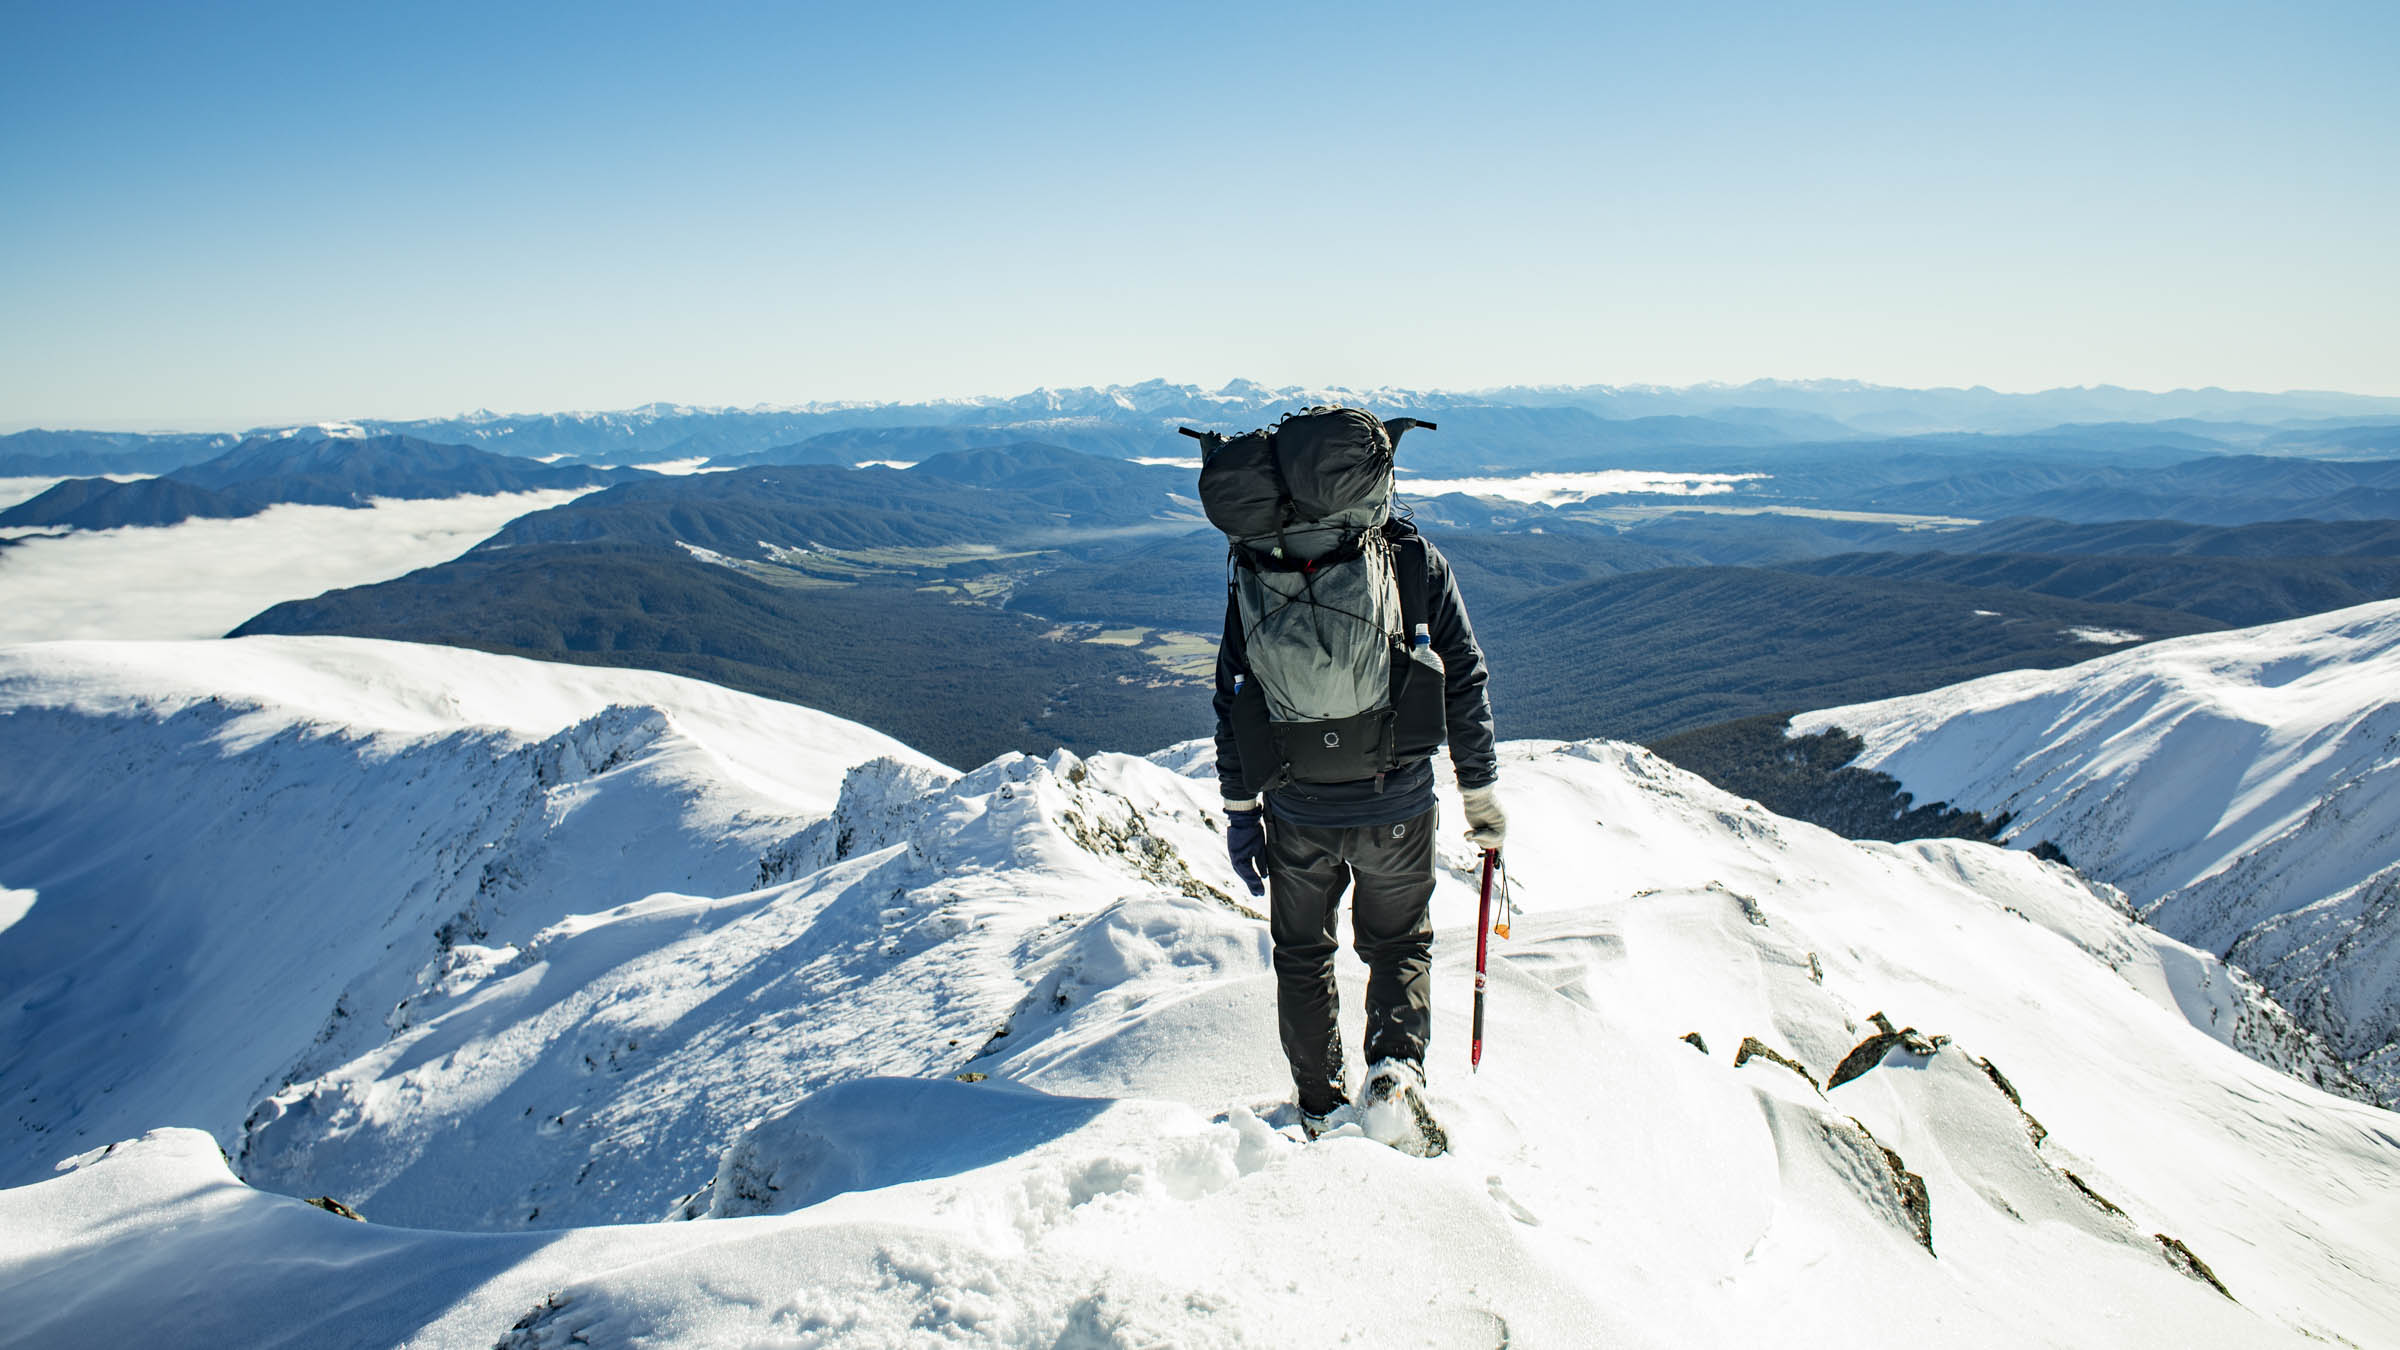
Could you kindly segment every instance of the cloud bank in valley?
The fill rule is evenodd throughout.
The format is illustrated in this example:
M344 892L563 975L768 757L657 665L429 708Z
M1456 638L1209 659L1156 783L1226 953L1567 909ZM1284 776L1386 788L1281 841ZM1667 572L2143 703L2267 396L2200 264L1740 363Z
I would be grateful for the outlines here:
M194 519L174 526L26 536L0 551L0 642L106 638L179 639L217 637L273 604L338 588L382 581L455 557L517 516L567 503L584 494L582 489L427 500L380 500L365 509L286 504L240 520Z
M1595 471L1534 473L1502 477L1426 478L1400 477L1399 488L1404 496L1422 498L1451 493L1503 498L1534 504L1565 505L1600 496L1643 494L1686 496L1705 496L1732 493L1742 483L1767 478L1763 473L1666 473L1638 470L1603 470Z

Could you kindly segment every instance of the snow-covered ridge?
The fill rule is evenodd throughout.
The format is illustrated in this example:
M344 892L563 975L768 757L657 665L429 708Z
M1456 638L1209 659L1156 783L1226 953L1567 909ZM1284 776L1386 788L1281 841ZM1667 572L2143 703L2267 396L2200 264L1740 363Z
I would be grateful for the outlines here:
M0 755L28 770L0 784L0 886L37 893L26 919L0 932L0 1095L17 1130L10 1181L72 1154L67 1175L0 1193L0 1322L41 1344L127 1344L172 1324L188 1344L515 1345L1545 1345L2375 1343L2399 1322L2400 1117L2325 1094L2232 1051L2192 1021L2267 1014L2218 962L2131 922L2114 893L2025 855L1967 843L1859 844L1764 813L1628 745L1515 743L1502 748L1521 921L1495 952L1489 1052L1479 1077L1463 1066L1473 903L1465 845L1443 844L1432 1087L1457 1148L1425 1162L1356 1138L1297 1143L1277 1047L1264 925L1232 897L1207 751L1000 759L962 775L815 715L661 681L633 699L614 673L323 638L147 659L134 647L0 652ZM738 737L796 738L813 727L840 751L787 786L823 804L802 812L732 770ZM357 1207L358 1225L284 1197L324 1193Z
M0 883L37 897L0 935L0 988L9 992L4 1059L19 1143L5 1161L9 1181L38 1174L48 1153L106 1143L168 1119L202 1123L235 1144L240 1120L282 1081L382 1043L395 1008L479 944L503 945L569 915L670 889L724 894L752 883L764 854L829 811L849 767L877 757L938 769L889 738L814 712L673 676L543 663L453 649L343 638L255 638L196 643L60 643L0 648Z
M0 714L47 708L92 717L170 718L199 704L235 711L236 747L292 731L427 739L496 729L526 740L551 737L616 705L659 708L712 764L711 793L740 789L790 815L821 814L834 804L844 770L869 759L889 757L931 766L932 762L884 734L823 713L684 677L646 671L545 662L447 647L360 638L263 636L204 642L62 642L0 647Z
M2011 839L2055 842L2083 870L2123 887L2160 929L2243 966L2351 1062L2387 1104L2400 1102L2400 711L2400 601L2386 601L2261 627L2166 640L2062 669L2005 673L1924 694L1810 713L1793 720L1796 735L1839 726L1865 741L1859 764L1894 775L1916 798L2012 816Z

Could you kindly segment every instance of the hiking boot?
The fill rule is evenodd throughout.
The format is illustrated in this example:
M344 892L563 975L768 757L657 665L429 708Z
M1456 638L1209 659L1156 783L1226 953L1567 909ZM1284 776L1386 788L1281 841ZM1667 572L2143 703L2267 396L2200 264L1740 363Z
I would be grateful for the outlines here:
M1320 1115L1302 1109L1298 1114L1305 1139L1312 1142L1347 1125L1354 1123L1355 1111L1347 1101L1338 1103Z
M1409 1060L1389 1059L1377 1061L1372 1067L1357 1113L1360 1125L1368 1136L1401 1152L1430 1159L1447 1151L1448 1137L1426 1103L1422 1066Z
M1330 1084L1324 1089L1323 1098L1327 1103L1321 1110L1312 1110L1307 1104L1312 1094L1304 1091L1296 1094L1296 1103L1302 1128L1306 1139L1313 1141L1356 1120L1355 1110L1346 1090L1345 1075L1337 1069Z

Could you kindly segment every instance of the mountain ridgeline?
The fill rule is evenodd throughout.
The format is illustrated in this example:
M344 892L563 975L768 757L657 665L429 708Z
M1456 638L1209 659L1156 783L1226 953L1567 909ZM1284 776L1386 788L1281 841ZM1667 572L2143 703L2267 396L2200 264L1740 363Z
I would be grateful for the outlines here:
M417 499L594 487L647 475L635 470L545 464L456 445L435 444L397 434L358 438L264 437L250 439L213 458L172 469L159 477L122 482L103 477L71 478L0 513L0 525L100 530L133 526L164 526L195 518L240 518L286 503L356 507L378 498Z
M1675 467L1674 457L1853 459L1858 448L1958 454L1971 461L2046 456L2062 462L2120 463L2138 453L2182 458L2239 453L2343 459L2400 457L2400 399L2324 392L2267 394L2211 389L2151 393L2102 386L2005 395L1988 389L1900 389L1846 381L1756 381L1743 385L1506 387L1466 393L1399 389L1275 388L1240 379L1215 390L1152 379L1132 385L1037 390L1019 396L904 403L813 403L788 407L712 408L660 403L614 412L513 415L482 411L454 417L261 429L257 434L395 434L522 457L618 464L703 459L720 466L925 458L947 451L1034 440L1111 457L1188 454L1173 432L1178 423L1246 428L1310 403L1343 403L1384 413L1433 415L1442 422L1441 443L1411 447L1411 463L1427 471L1593 466ZM160 472L222 453L235 437L37 430L0 436L0 477Z

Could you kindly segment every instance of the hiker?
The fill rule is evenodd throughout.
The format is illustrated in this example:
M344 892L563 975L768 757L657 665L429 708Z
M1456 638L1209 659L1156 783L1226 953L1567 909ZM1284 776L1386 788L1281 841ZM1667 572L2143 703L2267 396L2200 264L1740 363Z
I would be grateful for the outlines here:
M1226 619L1215 674L1217 764L1233 867L1254 895L1268 892L1281 1034L1305 1134L1312 1139L1338 1126L1349 1107L1334 982L1337 918L1344 891L1351 893L1354 946L1370 971L1364 1052L1370 1070L1357 1110L1368 1135L1428 1157L1448 1144L1423 1099L1423 1064L1430 1032L1430 899L1436 881L1434 753L1446 740L1463 798L1469 839L1496 852L1505 838L1485 665L1447 559L1406 520L1391 517L1393 459L1399 434L1432 423L1381 420L1357 409L1319 408L1286 417L1275 429L1231 439L1203 433L1202 504L1231 541Z

